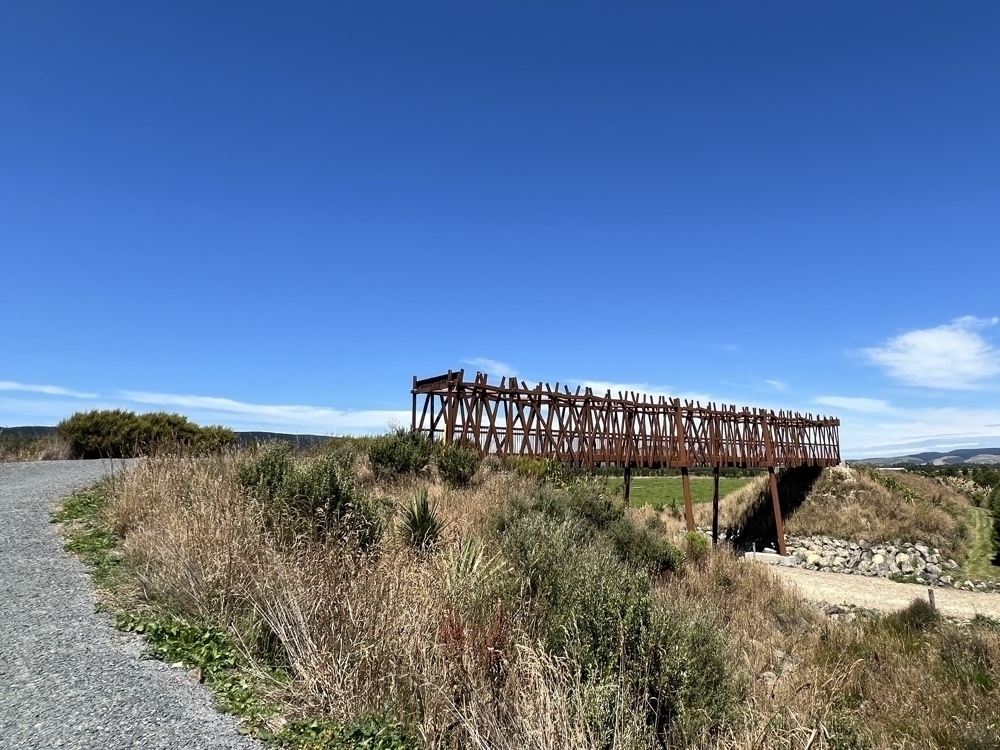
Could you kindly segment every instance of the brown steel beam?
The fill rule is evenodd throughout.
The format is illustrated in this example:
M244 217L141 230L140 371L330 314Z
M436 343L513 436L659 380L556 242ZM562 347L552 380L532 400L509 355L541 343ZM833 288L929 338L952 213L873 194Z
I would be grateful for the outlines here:
M684 498L687 529L690 532L695 530L694 514L690 483L689 472L688 467L682 467L681 472L682 486Z
M773 508L779 553L783 556L787 555L785 542L784 527L780 503L777 479L774 467L768 467L769 479Z
M713 469L713 499L712 503L713 507L712 518L712 536L713 546L718 544L719 508L719 494L720 468L716 465Z

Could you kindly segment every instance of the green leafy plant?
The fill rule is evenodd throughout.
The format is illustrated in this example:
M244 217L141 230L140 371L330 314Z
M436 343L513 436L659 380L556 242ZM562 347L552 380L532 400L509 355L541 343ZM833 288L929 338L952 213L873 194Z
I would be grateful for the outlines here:
M371 440L368 448L370 461L376 474L383 477L398 476L417 472L425 468L430 460L433 449L433 443L428 437L418 432L400 428L388 434L377 436Z
M469 484L479 467L481 460L478 452L452 443L440 446L437 453L437 466L440 473L445 482L454 487L463 487Z
M402 724L385 714L368 714L343 725L337 722L321 719L308 719L291 722L274 738L277 746L291 750L411 750L422 747L415 734Z
M429 500L427 490L422 489L408 507L404 509L401 520L400 531L404 539L415 549L423 551L429 549L439 540L443 527L442 522L438 519L435 509Z
M344 456L334 452L298 462L293 458L291 445L277 441L260 449L241 461L236 473L237 482L250 494L263 502L271 528L293 534L310 533L323 540L335 532L340 537L350 536L364 549L372 548L382 537L386 521L383 507L354 476L349 465L344 463Z
M708 538L704 535L696 531L688 531L685 536L685 542L687 558L694 562L702 562L707 558L711 551L711 544Z

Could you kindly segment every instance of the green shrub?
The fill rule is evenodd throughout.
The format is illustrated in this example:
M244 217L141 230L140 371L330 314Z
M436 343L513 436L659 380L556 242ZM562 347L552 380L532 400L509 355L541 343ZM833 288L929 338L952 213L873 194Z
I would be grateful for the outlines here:
M597 717L608 716L607 736L614 736L612 701L620 685L645 696L649 711L647 719L669 746L687 746L707 733L717 732L738 722L750 686L737 672L738 662L717 623L706 616L695 616L654 603L648 571L626 561L605 536L596 535L578 518L558 520L537 513L515 518L505 529L499 542L515 584L507 595L509 606L528 606L525 620L536 628L535 636L548 652L569 660L581 673L590 713ZM611 685L611 695L605 695L604 688ZM655 529L640 529L655 535Z
M687 558L695 562L702 562L707 558L711 550L711 545L709 539L704 535L696 531L688 531L685 536L685 542Z
M252 492L265 499L272 500L280 496L290 478L296 472L292 453L292 446L284 442L274 442L250 452L238 465L236 474L237 482L246 490Z
M542 485L527 495L513 498L503 513L496 519L495 528L500 532L519 519L534 515L541 515L553 521L572 522L582 541L598 538L606 539L621 560L637 567L658 572L681 570L684 563L684 553L664 537L658 520L652 527L640 527L626 515L623 504L617 494L610 492L605 484L591 479L580 479L565 487Z
M539 482L551 478L558 473L558 468L555 462L543 459L539 459L526 456L507 456L504 460L505 466L519 475Z
M275 442L249 454L237 467L236 480L247 492L263 503L271 529L292 534L308 533L325 540L335 531L340 538L350 537L364 549L370 548L381 539L386 521L380 504L355 480L350 468L334 453L297 463L292 456L292 446L283 442Z
M181 415L158 412L138 415L130 411L117 409L78 412L57 425L57 433L69 446L71 457L87 459L104 458L124 458L145 455L156 448L177 446L200 452L216 451L235 443L235 433L224 427L201 427Z
M650 698L651 719L661 735L669 733L672 740L667 746L687 747L696 744L701 737L738 724L743 713L742 708L749 693L749 684L736 670L737 659L718 624L708 616L690 614L661 604L654 608L646 638L646 670L635 674L649 674L648 694Z
M428 549L439 540L443 526L428 498L428 493L426 488L420 491L409 506L403 512L401 522L400 531L405 540L415 549L423 551Z
M345 725L333 721L317 719L296 720L288 723L275 738L278 747L293 750L415 750L423 746L415 733L388 715L380 714L369 714L357 718Z
M529 600L538 637L547 651L573 660L581 669L586 679L606 679L618 673L623 649L632 659L638 654L642 631L647 622L651 604L648 574L622 562L606 543L587 541L587 530L576 520L557 521L534 513L514 520L503 533L500 543L512 575L512 588L508 596L510 608L517 608L523 599Z
M481 460L477 451L454 444L440 445L437 454L437 464L439 472L446 483L454 487L463 487L469 484L479 467Z
M622 559L635 566L649 569L655 572L678 571L683 568L685 560L683 551L666 539L658 529L638 526L628 518L622 518L610 528L609 534L615 549Z
M433 452L433 443L428 437L418 432L400 428L388 434L373 438L369 446L369 458L376 474L383 477L395 476L418 472L427 466Z

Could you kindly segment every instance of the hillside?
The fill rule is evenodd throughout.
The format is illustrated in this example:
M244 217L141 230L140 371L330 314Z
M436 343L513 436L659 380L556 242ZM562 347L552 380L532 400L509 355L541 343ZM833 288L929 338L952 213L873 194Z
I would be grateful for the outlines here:
M1000 448L969 448L954 450L946 453L938 452L925 452L893 457L876 457L862 459L851 463L863 464L880 467L900 467L920 465L931 465L940 466L961 464L974 465L987 465L1000 464Z

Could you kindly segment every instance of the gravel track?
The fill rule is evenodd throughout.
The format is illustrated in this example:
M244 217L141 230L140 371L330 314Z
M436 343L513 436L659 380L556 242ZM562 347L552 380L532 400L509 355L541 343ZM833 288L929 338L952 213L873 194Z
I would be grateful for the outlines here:
M905 608L916 598L928 599L928 588L920 586L892 581L877 577L869 577L828 572L806 570L775 565L773 569L781 579L793 585L806 600L838 604L850 604L883 612L887 612ZM1000 620L1000 595L989 593L969 592L935 586L935 605L943 615L963 619L972 619L977 613Z
M140 639L116 631L108 617L94 612L96 602L85 567L63 551L60 538L48 519L58 500L75 490L86 487L108 474L112 465L100 460L0 464L0 748L144 749L262 749L262 744L239 735L235 718L215 712L209 691L189 679L185 672L158 661L139 658L144 647Z

